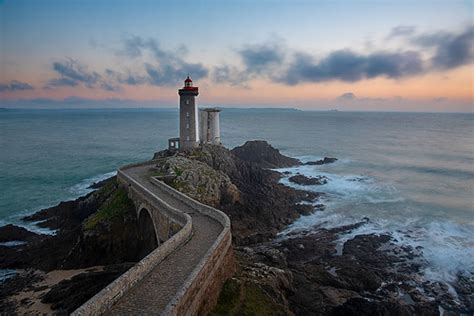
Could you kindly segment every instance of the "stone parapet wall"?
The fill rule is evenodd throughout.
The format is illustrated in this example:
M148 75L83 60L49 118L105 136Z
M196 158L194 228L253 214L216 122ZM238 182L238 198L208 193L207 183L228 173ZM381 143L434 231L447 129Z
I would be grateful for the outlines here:
M199 212L216 220L223 225L223 229L219 236L195 269L169 304L163 314L166 315L194 315L208 312L215 304L225 281L235 272L235 264L233 256L231 231L230 228L230 220L226 214L221 211L194 200L185 195L155 178L152 179L153 184L159 186L168 193Z
M119 183L123 184L130 185L137 191L152 195L151 201L151 205L160 204L156 211L162 211L166 209L168 213L173 213L175 218L181 222L183 227L174 235L163 243L139 262L86 302L73 312L72 315L99 315L104 313L129 290L138 282L144 278L147 274L177 248L188 240L192 235L192 220L190 216L173 208L155 196L144 187L119 169L117 176Z
M223 229L212 245L174 296L161 314L166 315L189 315L206 314L215 304L224 283L235 271L235 264L232 247L232 239L230 227L230 219L221 211L198 202L192 199L155 178L151 178L151 183L198 212L215 220L221 224ZM178 232L162 244L130 269L76 310L72 315L98 315L104 313L128 291L171 253L192 237L193 224L191 216L174 208L165 202L144 186L124 172L128 169L154 164L153 160L143 163L128 165L118 170L117 177L119 183L126 188L133 199L140 199L134 202L139 205L144 204L154 212L159 212L161 216L165 216L182 227Z
M137 199L141 202L148 202L145 204L151 205L155 211L165 215L168 218L182 226L190 219L189 215L180 211L169 205L161 199L156 196L149 190L143 186L139 184L136 180L128 176L120 169L117 173L117 180L120 185L124 186L129 193L133 193L131 195L132 201Z

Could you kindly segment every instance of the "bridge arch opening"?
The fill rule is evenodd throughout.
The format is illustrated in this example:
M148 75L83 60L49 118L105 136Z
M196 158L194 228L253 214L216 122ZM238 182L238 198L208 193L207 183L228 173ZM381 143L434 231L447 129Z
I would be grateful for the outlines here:
M140 259L144 257L152 251L157 248L158 244L157 235L154 224L149 212L146 208L142 208L139 210L138 223L139 255Z

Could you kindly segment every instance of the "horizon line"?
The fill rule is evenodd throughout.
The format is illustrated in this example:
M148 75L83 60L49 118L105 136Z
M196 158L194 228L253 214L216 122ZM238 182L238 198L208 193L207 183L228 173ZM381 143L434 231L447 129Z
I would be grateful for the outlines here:
M474 110L469 112L455 111L406 111L384 110L356 110L358 109L350 110L328 109L304 109L285 107L229 107L221 106L218 108L222 108L230 110L270 110L285 111L308 112L325 112L336 113L340 112L347 113L408 113L431 114L474 114ZM177 111L180 109L176 107L112 107L68 108L24 108L0 107L0 113L7 111L86 111L109 110L150 110Z

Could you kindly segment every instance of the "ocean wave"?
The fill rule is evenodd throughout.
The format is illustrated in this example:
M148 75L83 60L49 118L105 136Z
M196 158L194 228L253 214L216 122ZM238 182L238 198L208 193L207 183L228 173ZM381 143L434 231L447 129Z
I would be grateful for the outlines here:
M0 242L0 246L9 247L13 247L26 244L26 242L22 241L13 240L15 241Z
M355 174L349 175L341 175L332 173L324 172L313 166L298 166L296 167L274 169L278 171L286 174L279 182L283 184L297 189L318 192L322 192L339 200L340 201L344 200L347 204L348 202L384 203L396 203L404 200L400 193L396 187L388 183L382 184L378 183L373 179L365 175L359 175ZM328 180L327 184L321 185L299 185L291 182L288 178L299 173L309 177L325 176Z
M287 174L279 181L288 186L299 189L326 193L321 199L313 204L322 203L326 205L325 210L301 217L279 234L279 238L288 238L296 233L321 228L330 229L363 221L366 223L338 237L336 248L341 253L344 243L358 235L365 234L390 234L398 245L408 245L416 249L421 249L423 259L427 262L423 274L426 280L450 283L455 281L460 273L465 273L474 277L474 225L467 223L458 223L433 217L417 217L417 211L411 208L397 189L391 184L378 182L374 179L363 175L341 175L323 172L312 166L299 166L291 168L276 169ZM298 173L311 177L324 176L329 179L328 183L323 185L303 186L290 182L287 178Z
M105 180L116 175L118 171L113 171L106 173L97 175L83 180L79 183L73 186L69 189L70 192L76 195L81 196L89 193L95 190L89 187L91 186L91 185L98 182Z
M32 209L25 210L21 212L15 214L5 219L0 220L0 227L5 225L12 224L16 226L21 227L27 230L38 234L47 235L55 235L58 231L51 229L41 227L37 225L42 221L33 222L29 222L22 220L23 217L31 215L38 212L42 210L54 206L52 205L48 206L40 206L36 208Z
M17 274L16 270L10 269L0 269L0 283L1 283L10 278L16 275Z
M304 155L296 156L288 155L295 158L299 160L303 163L307 163L307 162L323 160L325 157L329 157L328 155L324 156ZM339 159L338 157L338 160L328 165L341 164L346 164L352 162L352 160L343 158L344 159ZM319 165L319 167L322 167L327 165Z

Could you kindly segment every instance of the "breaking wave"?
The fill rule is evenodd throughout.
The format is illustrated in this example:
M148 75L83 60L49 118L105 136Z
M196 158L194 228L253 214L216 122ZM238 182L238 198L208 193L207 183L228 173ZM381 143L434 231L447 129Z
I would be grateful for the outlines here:
M453 282L459 273L467 274L474 277L474 222L459 223L434 217L428 218L417 213L417 209L407 201L393 184L380 182L373 178L366 175L351 174L347 175L325 172L328 168L307 165L288 168L276 169L284 175L280 182L288 186L298 189L325 193L314 205L322 203L326 206L325 210L301 217L279 234L283 238L296 233L310 229L325 228L332 228L364 221L366 223L345 234L339 236L336 249L341 252L343 244L357 235L374 233L391 235L396 243L411 246L415 249L421 249L423 257L428 264L424 271L424 277L428 280L434 281ZM309 177L324 176L328 178L328 184L303 186L290 182L289 177L298 173Z

